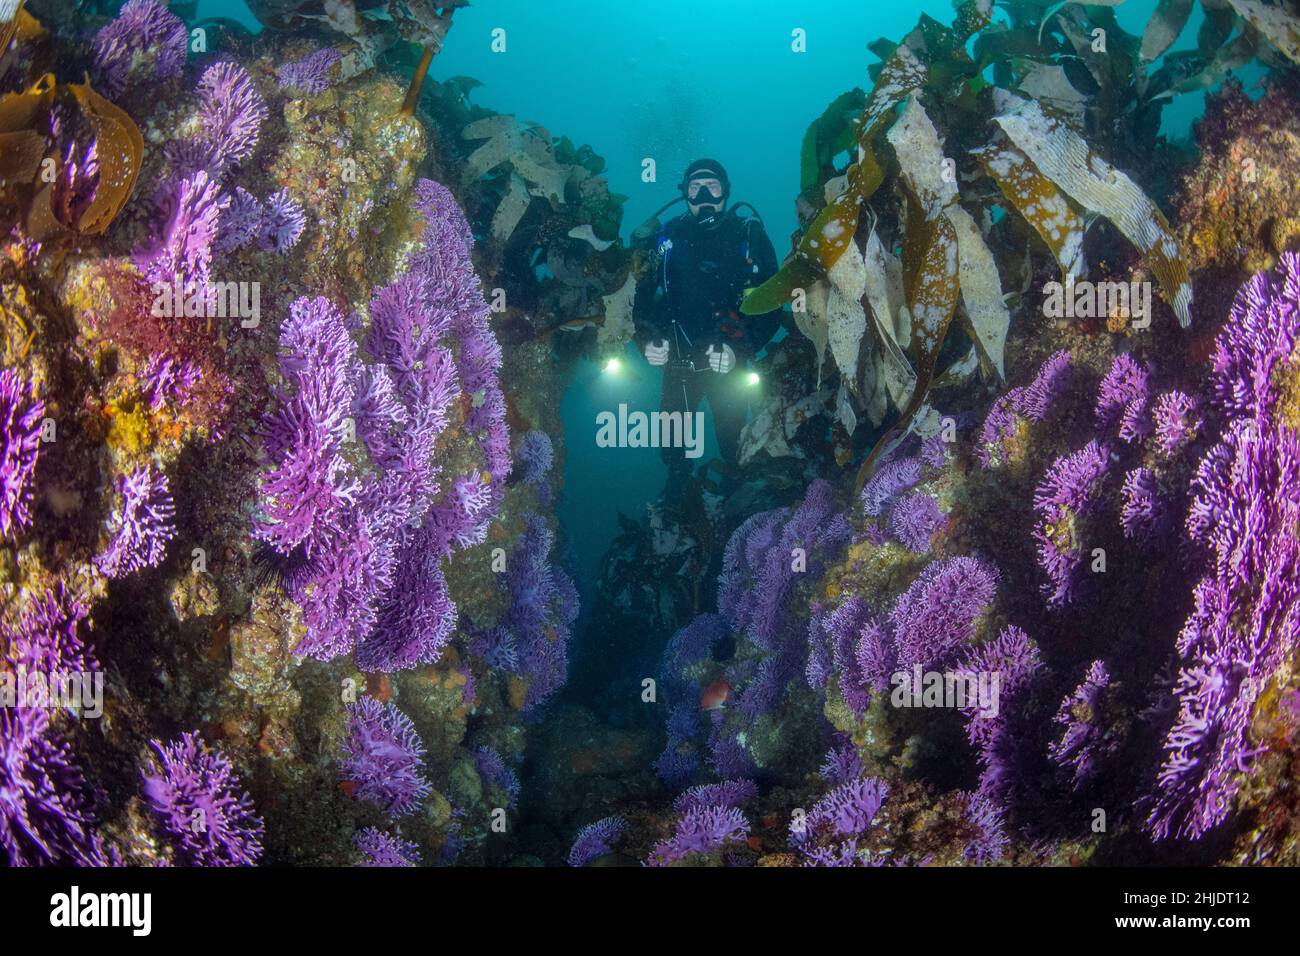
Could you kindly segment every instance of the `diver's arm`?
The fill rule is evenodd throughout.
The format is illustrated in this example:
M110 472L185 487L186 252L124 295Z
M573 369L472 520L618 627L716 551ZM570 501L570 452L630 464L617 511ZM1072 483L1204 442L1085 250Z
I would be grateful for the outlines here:
M633 305L634 341L643 351L646 345L666 338L665 329L667 324L665 320L666 304L661 294L664 264L661 256L655 256L655 266L651 273L641 280L637 285Z

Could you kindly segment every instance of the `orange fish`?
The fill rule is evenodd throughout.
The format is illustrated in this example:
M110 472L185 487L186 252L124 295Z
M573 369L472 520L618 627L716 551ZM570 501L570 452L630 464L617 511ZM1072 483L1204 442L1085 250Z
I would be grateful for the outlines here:
M701 709L708 711L720 709L725 705L731 691L731 686L726 679L718 679L703 689L700 699Z

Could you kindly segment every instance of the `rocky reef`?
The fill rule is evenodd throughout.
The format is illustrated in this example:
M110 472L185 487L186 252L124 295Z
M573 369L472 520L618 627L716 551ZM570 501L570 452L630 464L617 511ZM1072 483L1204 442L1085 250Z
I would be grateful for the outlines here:
M404 80L357 63L348 44L268 33L254 40L221 24L197 32L155 0L130 0L114 18L71 22L36 3L19 10L5 35L5 108L34 186L7 174L4 208L4 627L4 848L12 863L234 864L265 863L468 863L509 859L518 811L516 773L537 708L561 686L577 598L552 548L562 431L554 410L564 381L546 345L532 342L501 352L506 319L490 245L473 239L485 202L460 150L427 115L402 112ZM45 69L75 72L74 37L88 36L90 86L50 86ZM53 680L33 698L36 674L58 675L87 695L57 708ZM44 159L57 171L54 193L38 188Z
M799 227L777 276L748 292L744 313L782 312L785 332L754 363L761 385L736 463L707 462L675 497L623 518L584 613L557 514L566 457L559 403L582 360L620 357L635 332L634 296L650 262L642 234L624 242L623 206L596 148L473 102L474 81L426 77L462 2L386 4L387 16L271 0L249 4L267 29L256 35L157 0L98 5L10 3L0 41L0 850L13 866L478 865L798 866L1299 863L1295 777L1300 748L1300 255L1295 21L1251 1L1208 4L1196 53L1166 57L1193 4L1161 4L1142 37L1126 34L1107 5L959 1L951 26L925 16L901 41L875 40L871 91L848 90L811 123L800 153ZM1215 84L1191 151L1157 135L1168 100ZM1220 80L1252 60L1268 68L1261 91Z

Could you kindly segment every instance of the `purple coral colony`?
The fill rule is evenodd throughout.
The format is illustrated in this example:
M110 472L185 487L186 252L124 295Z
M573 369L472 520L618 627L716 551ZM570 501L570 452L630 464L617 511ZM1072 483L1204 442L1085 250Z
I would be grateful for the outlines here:
M1161 68L1194 3L1160 4L1143 30L1096 5L958 0L951 26L929 19L842 73L847 92L774 165L799 167L797 231L784 263L735 314L780 313L785 329L759 355L739 463L702 463L673 493L621 514L593 563L575 557L589 528L560 517L603 507L565 494L579 468L614 486L649 460L597 447L560 399L590 392L591 369L641 361L631 343L639 316L622 305L657 253L622 223L624 176L588 146L470 100L474 83L415 62L462 38L465 2L409 1L360 19L350 4L248 3L264 30L193 19L194 3L0 1L0 312L0 857L13 866L1006 866L1142 864L1300 864L1300 69L1300 17L1280 3L1204 3L1225 41ZM1203 112L1183 142L1159 135L1161 109L1186 91L1208 89ZM1111 32L1112 60L1090 60L1086 38L1099 23ZM1249 62L1259 82L1248 88L1226 73ZM924 170L952 161L956 185Z

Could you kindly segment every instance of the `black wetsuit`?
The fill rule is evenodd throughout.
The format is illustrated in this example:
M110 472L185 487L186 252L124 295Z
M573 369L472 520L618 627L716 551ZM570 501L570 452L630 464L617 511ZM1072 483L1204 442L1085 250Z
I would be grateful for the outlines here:
M667 340L671 352L664 370L661 410L692 412L708 397L722 459L736 463L740 435L747 419L750 391L743 375L736 372L769 341L779 323L780 311L761 316L744 316L738 311L744 289L758 286L777 272L777 262L773 246L756 214L737 213L734 208L699 218L686 213L662 225L652 249L655 264L653 282L644 281L638 289L635 312L638 345ZM681 449L664 449L662 455L670 470L670 486L681 480L694 464ZM712 345L717 352L729 344L736 354L736 366L728 375L711 372L706 351Z

